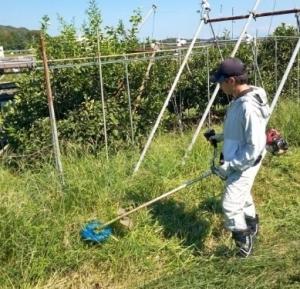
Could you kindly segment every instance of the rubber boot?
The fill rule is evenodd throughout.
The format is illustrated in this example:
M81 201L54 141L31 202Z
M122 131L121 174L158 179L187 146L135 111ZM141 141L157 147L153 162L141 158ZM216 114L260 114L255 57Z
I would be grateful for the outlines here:
M256 214L255 218L249 216L245 216L245 220L248 227L250 231L252 238L254 239L258 236L259 230L259 218L257 214Z
M253 249L253 241L251 233L249 229L241 231L233 231L232 233L232 237L234 240L238 250L237 252L237 256L239 257L246 258L252 253Z

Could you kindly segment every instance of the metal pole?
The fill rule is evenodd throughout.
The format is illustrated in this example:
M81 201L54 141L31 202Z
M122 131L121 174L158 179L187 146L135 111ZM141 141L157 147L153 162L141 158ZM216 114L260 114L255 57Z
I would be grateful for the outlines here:
M271 12L259 13L255 13L255 18L259 18L262 17L280 15L291 14L295 14L300 12L300 9L291 9L289 10L283 10ZM246 15L242 15L230 17L225 17L210 19L206 22L221 22L234 20L238 20L245 19L249 18L250 14L252 14L253 14L253 12L249 12L251 13Z
M42 54L45 77L46 88L50 118L51 127L52 135L52 139L54 155L55 157L56 169L60 178L61 183L64 184L63 170L59 145L55 114L52 94L50 77L47 57L44 38L42 34L41 33L40 38L40 39Z
M300 54L298 52L297 63L297 101L299 105L300 103L300 67L299 58ZM299 37L300 35L300 13L298 13L294 16L296 17L298 32Z
M278 43L276 35L275 38L275 78L276 90L278 86Z
M218 83L209 102L205 111L202 117L194 134L191 142L185 154L184 159L186 159L188 155L188 153L192 150L194 143L195 143L198 136L210 109L216 97L220 87L220 84ZM243 39L248 27L254 16L256 10L260 2L260 0L256 0L256 2L251 13L249 15L247 22L244 27L234 48L230 56L230 57L234 57Z
M140 31L142 27L150 16L151 14L156 12L157 6L153 4L151 8L146 15L142 21L138 28L138 32Z
M300 53L298 53L297 62L297 89L298 87L297 92L298 92L297 96L298 104L300 104Z
M254 44L255 50L254 49L255 59L254 57L255 63L255 83L257 83L257 74L259 79L260 85L260 86L264 88L265 90L264 84L258 63L258 49L257 34L256 37L254 40Z
M272 103L270 107L270 117L275 107L279 97L282 91L284 85L290 72L292 68L298 53L300 49L300 37L299 39L296 46L294 50L291 58L285 72L281 81L274 97Z
M210 99L210 67L209 50L209 46L207 46L206 63L207 61L207 93L208 103ZM209 110L208 119L208 124L210 128L211 126L211 114Z
M233 39L234 32L233 34L234 26L234 20L232 20L232 26L231 24L232 28L232 32L231 30L232 38ZM234 15L234 7L232 7L232 18Z
M135 173L138 171L141 164L150 145L155 133L162 118L164 112L169 102L169 101L173 94L178 82L187 62L191 53L198 36L202 28L204 23L204 19L202 19L196 32L192 42L191 43L183 61L179 70L177 74L170 90L161 110L159 115L153 128L150 134L146 144L138 161L135 167L134 172Z
M182 95L182 91L180 91L179 94L179 122L180 132L182 136L183 134L183 121L182 123L183 115L183 110ZM178 61L178 66L179 68L182 63L182 50L179 49L178 54L179 63Z
M103 78L102 71L102 67L100 49L99 31L97 28L97 49L98 65L98 69L100 85L101 97L102 109L103 121L104 131L105 145L106 157L108 161L108 140L107 135L106 116L105 101L104 97Z
M152 6L156 8L153 8L153 15L152 30L151 39L155 38L154 37L155 27L155 23L156 9L157 7L154 5Z
M211 29L212 34L214 39L214 41L218 49L221 59L223 60L223 57L222 52L220 47L219 42L217 39L215 32L213 28L212 23L209 23L209 25Z
M257 58L257 46L256 39L257 38L253 39L253 44L255 45L251 45L253 51L254 65L254 79L255 77L254 82L256 87L257 85L257 73L258 69Z
M129 81L128 64L127 60L128 60L126 56L125 57L125 71L126 75L127 93L128 99L129 115L130 119L131 135L131 139L133 145L134 143L134 135L133 120L132 116L131 99L130 86Z

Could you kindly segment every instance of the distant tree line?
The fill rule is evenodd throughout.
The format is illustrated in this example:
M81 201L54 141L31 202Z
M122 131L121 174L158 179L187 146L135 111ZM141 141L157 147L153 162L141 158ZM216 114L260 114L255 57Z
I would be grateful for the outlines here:
M35 30L29 30L25 28L18 28L10 26L6 26L0 25L0 46L3 46L4 50L19 50L26 49L30 48L33 43L38 39L39 31Z

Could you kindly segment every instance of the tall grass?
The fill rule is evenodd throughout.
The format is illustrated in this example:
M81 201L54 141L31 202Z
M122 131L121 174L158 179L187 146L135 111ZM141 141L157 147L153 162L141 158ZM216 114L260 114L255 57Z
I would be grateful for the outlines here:
M131 208L155 197L177 186L184 180L196 177L209 168L212 150L201 137L185 165L181 164L184 149L190 140L191 134L180 136L175 134L161 135L154 142L138 174L132 175L134 164L138 157L138 152L121 151L106 161L105 155L68 155L63 158L66 186L61 189L51 165L47 164L37 171L30 171L17 174L2 167L0 173L0 288L145 288L299 288L300 276L299 209L300 149L296 147L291 129L299 124L292 122L298 117L296 113L287 126L284 105L282 117L271 121L280 123L292 146L286 155L279 157L267 156L255 184L253 192L261 219L261 233L253 256L245 261L234 258L230 234L223 229L220 202L222 183L215 177L211 177L175 194L171 197L136 213L130 217L134 225L130 231L119 224L112 225L114 237L102 245L94 246L83 243L79 236L79 231L86 222L94 218L106 221L115 217L119 208Z
M300 108L300 102L294 99L288 100L280 101L275 109L271 119L270 120L270 125L277 128L281 130L287 140L290 144L300 146L300 112L299 114Z

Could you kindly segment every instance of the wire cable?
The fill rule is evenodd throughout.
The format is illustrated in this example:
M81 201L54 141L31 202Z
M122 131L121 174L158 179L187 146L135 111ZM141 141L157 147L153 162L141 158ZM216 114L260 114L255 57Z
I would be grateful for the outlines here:
M156 10L157 8L154 4L153 7L153 15L152 24L152 28L151 39L154 39L155 28L156 14Z
M272 26L273 18L273 14L270 19L270 23L268 31L268 34L266 35L270 35L270 31ZM271 12L274 12L276 8L277 0L273 0L273 11Z

